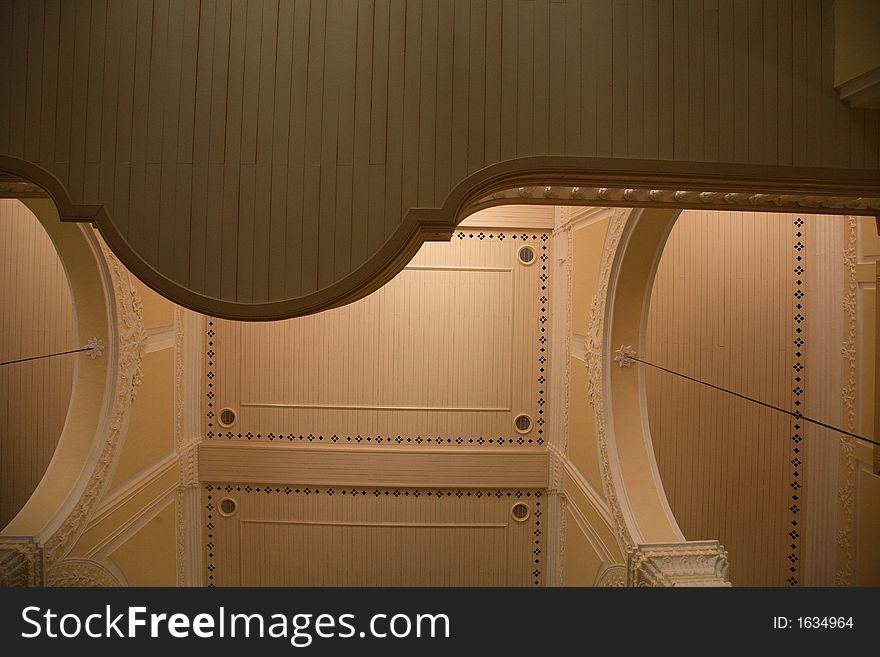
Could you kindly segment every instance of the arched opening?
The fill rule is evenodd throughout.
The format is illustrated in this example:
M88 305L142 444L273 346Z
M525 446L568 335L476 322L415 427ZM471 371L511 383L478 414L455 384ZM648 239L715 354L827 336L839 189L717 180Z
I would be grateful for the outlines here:
M76 330L72 294L66 273L57 251L41 223L25 205L16 200L0 199L0 227L2 256L0 260L0 324L0 359L4 364L0 369L0 398L5 401L0 422L0 441L3 456L0 460L0 528L5 527L26 503L44 474L63 430L70 401L77 360L75 355L60 353L79 348L82 343Z

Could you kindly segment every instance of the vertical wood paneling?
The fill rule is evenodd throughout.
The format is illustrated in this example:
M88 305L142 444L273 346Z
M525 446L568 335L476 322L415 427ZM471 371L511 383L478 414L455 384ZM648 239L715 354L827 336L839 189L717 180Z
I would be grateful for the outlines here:
M43 47L45 16L45 4L41 2L31 2L28 9L28 31L27 57L29 63L27 76L25 105L26 109L25 139L24 156L32 161L39 159L39 151L42 95L43 57Z
M539 303L541 279L552 253L546 229L496 227L504 221L504 209L492 211L491 227L461 230L451 244L425 244L404 272L377 292L353 304L313 316L273 323L215 322L214 408L234 407L240 416L235 431L222 430L210 437L295 440L321 444L358 445L391 444L473 446L500 444L513 447L543 444L544 432L540 419L544 398L539 359L545 303ZM528 413L534 421L532 430L520 438L512 424L518 413ZM516 254L524 241L534 249L537 258L531 266L519 265ZM519 215L536 215L535 209L524 207Z
M589 12L584 12L584 30L581 35L591 35L584 40L591 45L584 61L584 70L595 71L595 78L591 73L590 80L595 80L595 91L586 90L588 104L592 100L589 96L594 96L595 100L593 104L595 112L585 118L588 136L585 148L601 156L612 156L612 102L611 92L613 80L612 39L612 10L610 3L597 4L589 3Z
M0 88L11 90L13 52L12 33L14 10L14 3L10 0L4 0L0 5ZM13 101L12 93L0 94L0 148L5 152L10 151L10 138ZM44 161L51 161L52 157L43 158Z
M467 173L472 173L481 168L484 162L486 127L486 6L485 0L470 0L469 34L467 41L468 52L467 91L468 96ZM432 80L422 79L422 84L428 84ZM408 200L404 197L404 208Z
M642 4L630 3L627 7L627 61L628 65L627 76L627 156L643 158L645 154L645 94L644 50L646 46L644 35L644 8Z
M539 586L544 582L545 552L540 523L544 496L538 490L484 490L470 489L436 490L280 485L207 483L202 493L204 521L212 536L206 549L207 581L214 586ZM522 523L513 519L510 508L519 501L528 506L530 517ZM228 518L218 512L219 502L228 497L237 502L237 512Z
M562 105L565 116L565 154L578 153L582 147L581 109L582 105L582 82L583 76L581 55L582 51L581 15L582 9L581 3L566 3L564 11L565 57L565 101Z
M880 150L877 110L850 110L833 90L833 4L822 0L552 1L548 0L410 1L219 0L211 3L180 3L167 0L48 0L44 2L6 1L0 5L0 152L31 160L58 175L76 202L102 202L130 245L165 276L204 295L259 302L311 294L338 281L374 255L412 207L435 207L470 173L516 156L573 155L842 167L876 167Z
M28 209L17 201L0 200L0 303L0 361L4 361L78 348L72 299L65 272L51 241L39 222ZM0 402L3 412L0 416L0 527L5 526L23 506L41 479L52 456L65 422L72 385L75 354L3 366L0 370Z
M795 280L803 277L818 290L830 287L810 278L815 272L796 272L793 263L794 215L685 211L674 227L659 265L652 296L647 333L647 358L652 362L785 408L792 408L792 365L795 361L795 314L810 313L814 322L822 322L821 298L806 309L795 307ZM648 411L657 463L673 511L687 539L718 537L731 554L733 582L738 585L787 585L791 494L791 422L788 416L646 367ZM822 410L809 404L799 409L806 414ZM838 219L822 216L810 221L834 222Z
M661 2L659 6L658 21L658 50L657 75L660 89L664 91L660 96L658 115L659 159L674 159L674 123L675 107L674 102L675 94L668 91L673 88L674 54L673 19L673 4L669 2Z

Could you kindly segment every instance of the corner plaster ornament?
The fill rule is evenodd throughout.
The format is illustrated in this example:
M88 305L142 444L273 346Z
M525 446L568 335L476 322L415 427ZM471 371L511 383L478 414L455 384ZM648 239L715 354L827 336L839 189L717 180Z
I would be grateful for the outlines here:
M602 369L604 332L608 289L613 262L625 227L632 210L626 208L614 210L609 221L600 266L596 292L592 300L585 344L585 365L587 372L587 400L592 406L594 413L596 433L599 446L600 465L604 491L613 520L618 543L624 553L631 549L634 543L625 522L611 473L607 445Z
M728 554L717 540L672 543L640 544L627 552L627 584L631 587L731 587L728 577Z
M635 362L634 359L636 352L631 346L622 346L614 352L614 360L620 368L629 368Z
M115 394L106 427L106 435L97 461L80 498L61 526L45 543L44 550L47 569L64 557L81 534L110 481L110 475L117 458L122 439L127 429L131 404L142 379L141 365L147 339L147 335L142 323L142 303L132 284L130 275L105 244L99 240L100 250L104 256L112 285L112 298L115 306L116 326L118 345L116 372L109 372L110 377L116 376Z
M93 360L103 355L104 350L104 346L101 340L96 337L91 337L86 344L86 348L89 350L87 355Z
M43 553L42 549L35 541L28 537L5 537L0 537L0 587L26 587L43 586L44 566Z
M597 587L606 587L621 588L627 586L627 566L622 564L612 564L602 569L598 574L594 585Z
M65 559L50 568L47 573L47 585L51 587L118 587L123 585L109 570L97 562L87 559Z

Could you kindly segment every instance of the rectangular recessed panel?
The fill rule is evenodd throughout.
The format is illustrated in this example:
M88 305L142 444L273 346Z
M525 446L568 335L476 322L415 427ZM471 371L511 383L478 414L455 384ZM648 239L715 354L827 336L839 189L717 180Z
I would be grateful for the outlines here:
M546 511L544 493L533 488L442 488L378 487L230 482L205 483L202 491L205 550L206 584L215 586L543 586L546 550L543 532ZM520 513L514 517L514 505Z
M448 243L425 243L401 273L373 294L345 306L314 315L278 322L254 323L209 319L206 338L206 438L338 446L463 447L533 447L545 444L544 408L549 372L551 234L543 229L488 228L460 229ZM218 416L226 407L235 411L235 422L220 424ZM530 417L518 431L513 422L520 413ZM530 250L525 263L518 257L525 246Z
M241 325L242 404L311 408L427 409L446 410L509 410L510 400L512 289L513 278L509 268L426 266L406 269L381 290L349 308L342 308L288 322ZM365 357L359 377L352 377L351 362ZM302 374L298 376L271 377L266 374L277 371Z
M453 524L441 525L298 522L294 521L246 521L241 523L241 548L243 554L261 555L258 559L245 560L242 568L242 586L434 586L502 586L506 584L506 525Z

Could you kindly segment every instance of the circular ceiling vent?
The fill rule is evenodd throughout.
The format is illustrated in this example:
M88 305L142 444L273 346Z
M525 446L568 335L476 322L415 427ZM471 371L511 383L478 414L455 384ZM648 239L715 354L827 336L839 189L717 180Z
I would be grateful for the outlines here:
M530 514L530 508L525 503L519 502L512 506L511 510L511 514L514 520L518 522L524 522L529 518Z
M230 427L234 425L237 419L237 414L233 409L229 408L223 408L219 413L218 419L220 424L224 427Z
M536 260L536 255L534 250L532 246L524 245L519 248L517 255L519 262L524 265L529 265L533 264Z
M219 506L219 511L222 516L228 517L233 515L237 510L237 503L233 498L226 497L221 500Z
M517 432L521 434L526 434L530 432L532 428L532 420L530 416L526 414L519 414L514 420L514 425Z

